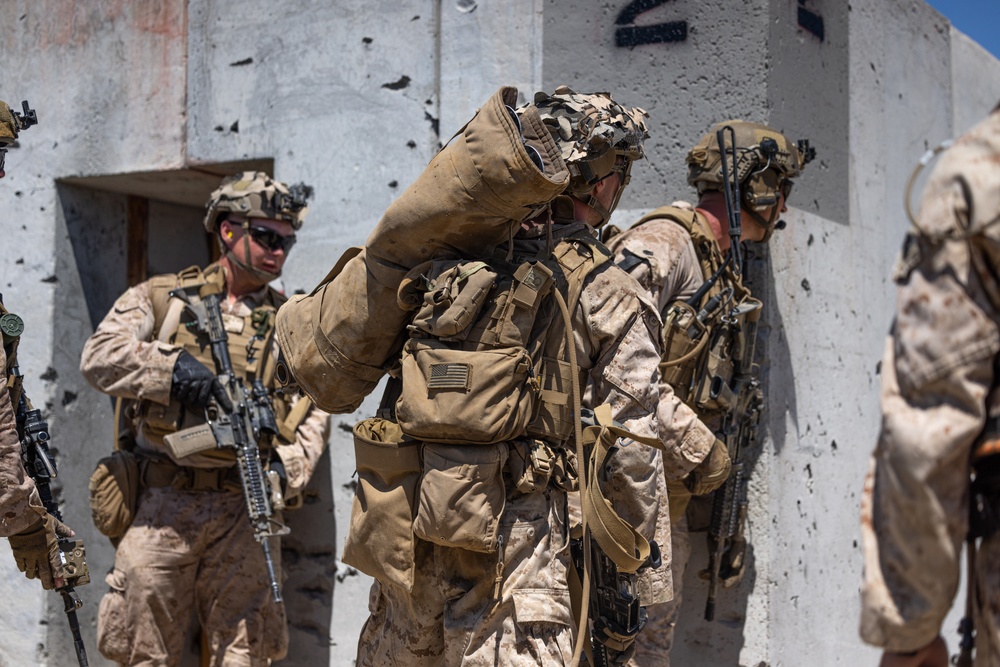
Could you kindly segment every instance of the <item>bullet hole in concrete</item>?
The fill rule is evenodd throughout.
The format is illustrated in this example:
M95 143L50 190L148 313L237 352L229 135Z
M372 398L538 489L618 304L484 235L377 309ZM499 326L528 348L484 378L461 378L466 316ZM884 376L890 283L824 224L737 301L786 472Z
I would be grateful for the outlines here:
M807 246L809 246L813 245L814 241L814 235L810 234L807 241Z
M476 0L457 0L456 5L457 10L463 13L470 13L474 12L477 8L477 4Z
M388 186L393 189L394 189L398 187L398 182L397 180L393 180L388 183Z
M253 63L253 58L249 57L235 62L230 63L230 67L236 67L248 65Z
M78 399L78 394L74 392L68 391L64 391L63 396L61 401L63 408L74 402Z
M15 264L19 265L23 265L24 263L24 258L20 258L15 261Z
M40 375L40 379L47 382L57 381L58 377L57 371L52 367L50 366L46 368L45 372Z
M53 275L43 278L41 282L48 283L54 283L58 282L58 280L57 276L53 274Z
M801 285L804 290L808 292L811 291L811 286L809 280L805 278L801 281Z
M234 133L238 133L239 131L239 121L238 119L230 126L229 130Z
M876 72L876 68L873 62L870 62L869 64L872 71L875 72Z
M355 479L351 479L346 483L342 485L342 488L352 491L356 490L357 486L357 482Z
M353 432L353 426L346 422L342 421L338 423L338 428L346 432Z
M369 37L364 37L363 36L362 41L365 45L369 45L373 42L373 38Z
M15 191L15 197L20 197L23 195L22 191L18 190L19 191Z
M440 137L439 124L439 119L435 118L425 111L425 118L431 125L433 131L437 137Z
M813 475L811 468L811 464L806 464L805 469L804 469L809 479L812 479Z
M403 75L397 81L388 83L384 83L381 87L385 89L394 90L399 90L404 89L408 87L411 81L410 77Z
M838 444L837 444L836 440L832 440L831 445L831 450L832 452L836 452L838 448Z
M417 145L415 141L413 140L409 140L406 145L411 149L415 149Z
M22 225L21 228L24 231L28 230L27 229L26 225Z
M42 206L38 209L42 212L43 212L47 209L43 206Z
M882 364L881 360L876 363L876 375L880 375L881 373L881 368Z
M852 543L853 548L857 548L858 546L858 544L857 540L853 540Z
M421 18L420 15L416 15L412 17L411 21L416 21L420 19Z
M213 128L215 132L223 132L226 130L225 129L222 125L218 125Z

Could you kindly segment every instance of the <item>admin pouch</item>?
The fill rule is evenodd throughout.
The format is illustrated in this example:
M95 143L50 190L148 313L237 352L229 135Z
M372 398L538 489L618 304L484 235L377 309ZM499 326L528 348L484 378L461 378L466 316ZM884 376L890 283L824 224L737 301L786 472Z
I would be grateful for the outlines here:
M357 423L353 430L358 481L352 506L350 526L343 553L343 562L383 582L392 583L409 591L413 584L414 558L414 536L413 527L421 469L420 443L404 435L396 423L372 417Z
M333 413L352 412L373 389L406 340L405 327L411 314L397 306L396 294L403 279L412 268L434 259L481 256L506 239L519 222L528 218L565 190L570 175L559 149L533 106L520 112L520 128L512 109L518 99L516 88L501 88L434 158L415 182L388 208L361 251L351 249L312 294L293 297L277 314L276 333L289 375L320 408ZM543 169L536 167L526 145L541 157Z
M540 309L553 287L553 271L542 262L524 262L516 267L501 260L493 260L489 266L484 262L455 260L419 267L409 274L400 291L400 305L410 308L423 287L423 300L409 328L411 337L404 346L402 360L402 392L396 404L396 417L404 433L427 442L459 444L494 444L522 436L535 413L539 390L534 361L528 349Z

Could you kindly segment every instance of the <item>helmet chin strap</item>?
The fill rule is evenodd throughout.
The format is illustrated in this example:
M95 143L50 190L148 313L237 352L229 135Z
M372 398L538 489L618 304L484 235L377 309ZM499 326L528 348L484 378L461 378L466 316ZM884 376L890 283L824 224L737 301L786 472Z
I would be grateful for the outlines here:
M237 266L265 283L269 283L281 276L280 270L278 273L268 272L252 266L250 252L249 220L242 222L244 259L239 258L232 248L228 248L225 256Z
M775 226L779 214L777 204L771 208L770 218L766 220L757 212L744 203L741 203L741 208L748 213L755 223L762 227L765 231L764 235L759 242L766 243L771 237L775 230Z

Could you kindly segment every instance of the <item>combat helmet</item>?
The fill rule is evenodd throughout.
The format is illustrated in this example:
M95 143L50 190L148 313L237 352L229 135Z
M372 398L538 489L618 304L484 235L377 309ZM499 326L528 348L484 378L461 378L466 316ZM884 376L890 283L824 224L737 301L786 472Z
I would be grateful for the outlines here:
M271 178L267 173L246 171L225 178L217 189L213 191L206 206L207 212L203 223L209 233L215 233L221 218L228 214L233 214L245 219L252 218L263 218L280 220L290 223L296 231L300 229L308 210L307 201L312 195L313 191L311 187L300 183L289 187L285 184Z
M593 208L601 215L603 224L617 205L625 186L629 183L631 163L644 157L643 142L649 136L645 122L648 115L644 109L625 107L614 101L609 93L579 94L565 86L559 86L551 96L543 92L536 93L533 105L559 147L570 174L570 181L564 193L579 199ZM621 173L621 185L610 208L605 210L592 194L595 184L616 172Z
M777 208L772 211L770 220L764 220L759 212L777 205L779 191L788 199L793 180L815 156L815 151L806 139L794 143L779 131L765 125L741 120L730 120L716 124L689 152L686 159L688 167L688 183L697 188L699 196L710 190L723 190L722 160L717 137L718 129L732 127L735 140L736 177L739 182L742 208L750 213L754 220L766 230L769 238L778 214ZM730 149L727 145L727 156Z

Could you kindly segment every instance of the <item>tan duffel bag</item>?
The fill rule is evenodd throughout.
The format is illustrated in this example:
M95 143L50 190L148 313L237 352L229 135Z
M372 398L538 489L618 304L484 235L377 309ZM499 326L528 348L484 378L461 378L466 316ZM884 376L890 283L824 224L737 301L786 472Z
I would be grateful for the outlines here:
M389 207L367 241L363 252L351 250L312 294L294 297L277 312L276 333L288 372L321 409L334 413L352 412L372 390L405 341L403 330L409 315L398 306L395 294L406 272L427 260L450 257L476 257L508 238L514 226L560 194L569 182L569 174L559 149L532 106L521 112L520 126L510 110L517 102L516 88L502 87L426 168L419 178ZM542 157L544 173L533 164L525 142Z

